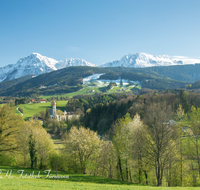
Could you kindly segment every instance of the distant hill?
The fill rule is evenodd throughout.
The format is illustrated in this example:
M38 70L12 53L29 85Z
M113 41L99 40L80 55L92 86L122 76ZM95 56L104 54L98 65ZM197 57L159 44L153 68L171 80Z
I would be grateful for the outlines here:
M191 84L187 85L186 84L186 89L200 89L200 80L198 81L197 81Z
M139 81L143 88L156 89L166 89L181 88L190 83L186 82L174 80L168 77L165 77L147 68L143 70L123 68L103 68L83 66L78 67L70 67L58 70L48 73L40 75L36 77L21 81L13 80L12 86L8 83L4 82L0 84L0 86L4 84L4 88L0 92L0 96L29 96L33 94L42 95L48 95L65 93L69 93L77 91L83 88L83 78L87 77L94 74L105 73L99 77L102 79L115 80L120 78L125 79L132 81ZM6 85L7 83L7 89Z
M35 76L30 75L26 75L26 76L11 80L7 81L0 82L0 92L5 89L10 87L19 83L21 83L34 77Z
M200 80L200 64L195 64L193 65L183 65L165 66L150 67L144 68L135 68L117 67L107 67L106 69L113 72L121 72L121 73L125 72L130 72L146 74L164 78L166 78L181 81L192 82L196 82L194 81Z
M81 86L83 77L85 77L91 75L95 73L102 73L106 72L106 70L102 68L90 67L84 67L80 66L82 67L70 67L63 69L62 69L48 73L43 74L38 76L22 82L7 88L0 91L0 95L3 96L28 96L32 94L47 94L64 93L68 93L76 91L82 88Z

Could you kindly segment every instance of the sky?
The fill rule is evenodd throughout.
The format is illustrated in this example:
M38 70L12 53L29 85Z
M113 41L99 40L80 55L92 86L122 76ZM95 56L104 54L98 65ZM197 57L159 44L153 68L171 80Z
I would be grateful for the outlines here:
M20 58L25 57L35 52L48 57L53 58L59 61L68 58L80 58L95 64L103 64L118 59L130 53L144 52L154 55L184 56L193 58L200 59L200 0L0 0L0 67L10 64L15 64Z

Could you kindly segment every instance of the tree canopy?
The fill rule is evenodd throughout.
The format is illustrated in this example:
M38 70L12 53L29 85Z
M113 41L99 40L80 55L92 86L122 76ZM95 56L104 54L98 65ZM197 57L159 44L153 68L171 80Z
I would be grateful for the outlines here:
M24 122L21 116L16 115L14 111L14 108L12 108L6 105L2 106L4 107L0 107L0 155L2 152L9 151L14 151L18 149L19 147L17 141L17 135L18 137L20 127L22 127Z

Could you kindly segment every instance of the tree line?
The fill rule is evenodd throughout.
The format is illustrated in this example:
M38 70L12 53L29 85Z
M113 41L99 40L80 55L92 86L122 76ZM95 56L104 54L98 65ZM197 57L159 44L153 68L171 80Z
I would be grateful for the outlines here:
M85 173L93 175L110 177L124 181L149 185L166 186L199 186L200 182L199 178L200 174L199 144L200 126L200 108L195 108L193 105L187 115L183 111L181 104L175 112L172 112L171 106L164 103L152 103L147 109L148 113L142 121L138 113L132 118L127 114L116 122L112 127L110 133L100 136L88 128L78 127L73 127L65 134L65 147L62 153L65 158L61 167L70 172L77 173Z
M119 119L127 113L129 113L131 118L133 118L137 112L142 119L144 119L148 113L147 111L149 106L153 104L158 103L170 105L171 111L174 112L179 108L180 104L187 114L189 112L192 106L196 107L200 107L200 97L198 93L191 93L187 91L182 91L182 90L176 93L170 93L160 94L156 93L137 95L122 95L112 97L110 101L106 97L110 96L100 96L95 99L96 101L91 100L82 98L83 99L72 99L66 107L68 108L77 107L84 111L84 115L81 119L80 123L87 128L88 127L93 130L98 132L98 134L102 134L107 133L111 129L113 124ZM86 107L82 102L86 101L88 102ZM99 101L103 99L105 101Z
M200 99L197 93L180 92L176 94L169 93L165 94L147 94L135 96L125 96L117 100L118 97L97 97L97 100L93 100L88 97L87 102L92 107L84 110L84 114L81 120L76 124L70 126L63 136L64 148L56 152L51 138L40 121L35 120L23 121L22 117L15 114L14 109L6 105L0 108L0 164L7 165L12 165L43 169L55 169L55 162L58 162L58 170L73 173L81 173L112 178L133 183L162 186L199 186L200 182L199 178L200 174L200 145L199 141L200 129L200 109L199 107ZM44 121L48 121L49 117L48 110L42 114ZM105 102L99 103L100 99Z
M25 97L23 98L16 98L15 101L15 105L24 104L28 103L27 102L27 98Z

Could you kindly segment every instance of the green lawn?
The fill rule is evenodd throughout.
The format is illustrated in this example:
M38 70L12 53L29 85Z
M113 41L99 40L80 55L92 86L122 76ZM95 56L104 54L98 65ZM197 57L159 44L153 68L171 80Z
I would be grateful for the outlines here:
M148 190L148 189L152 190L156 189L157 190L170 190L174 189L177 190L181 189L186 190L193 190L200 189L197 187L161 187L143 186L135 184L120 181L103 177L99 177L80 174L69 174L61 172L58 172L57 176L61 176L57 180L53 178L49 178L45 172L44 174L44 170L35 170L12 167L6 166L0 166L0 190L16 190L20 189L25 190L29 189L33 190L44 189L52 189L56 190L67 189L77 189L92 190L94 189L99 190L103 189L108 190ZM50 171L50 177L56 176L56 171ZM16 173L20 170L24 170L23 175L21 175L22 171L20 173ZM9 175L5 178L7 171ZM35 178L39 173L40 171L39 177ZM66 178L61 178L64 176ZM32 176L29 174L33 174ZM33 173L34 170L34 175Z
M48 103L39 103L25 104L21 104L17 106L16 107L15 110L17 114L21 115L17 109L16 108L18 107L22 107L23 109L23 116L24 120L28 120L30 118L35 114L41 111L45 111L47 107L48 108L51 109L51 102L46 102ZM68 101L58 101L58 104L57 109L59 109L63 111L65 110L65 107Z
M92 95L96 93L102 93L101 89L99 87L95 86L93 87L85 87L82 89L78 91L71 93L66 94L66 96L71 98L72 97L78 95ZM95 92L93 93L89 93L86 91L90 91L91 90L95 90Z
M57 98L63 97L67 97L72 98L73 96L80 95L92 95L96 93L102 93L104 88L106 87L101 87L95 86L91 87L85 86L86 87L82 87L84 88L78 91L66 94L56 95L50 95L44 96L40 96L40 98L44 99L55 97L59 97ZM133 91L140 89L142 88L139 86L135 86L134 88L132 87L123 87L129 90L123 91L115 91L121 88L120 86L117 86L115 87L114 88L109 90L108 92L103 92L107 94L112 93L120 93L127 92L132 90ZM91 90L95 90L95 92L93 93L89 93L86 91L90 91Z

